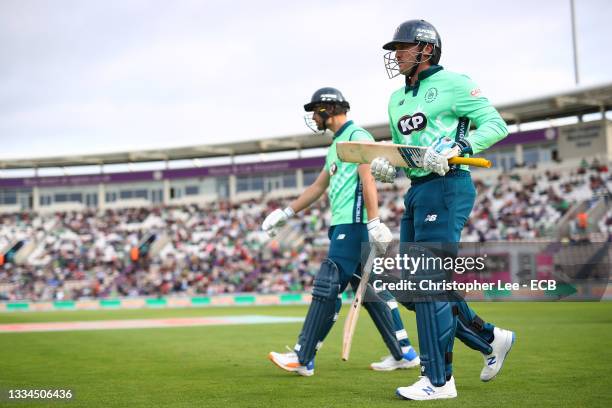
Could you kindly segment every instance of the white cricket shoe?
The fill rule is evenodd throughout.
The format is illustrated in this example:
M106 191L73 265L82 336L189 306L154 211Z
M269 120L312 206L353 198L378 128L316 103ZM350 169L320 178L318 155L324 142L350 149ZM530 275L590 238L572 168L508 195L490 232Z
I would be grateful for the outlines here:
M420 358L417 356L410 360L403 358L399 361L395 359L392 355L388 355L390 356L385 357L379 362L375 362L370 365L370 369L377 371L392 371L398 369L406 369L420 366Z
M492 353L484 356L484 366L480 375L480 379L485 382L492 380L501 370L505 359L510 351L515 341L515 333L511 331L502 329L495 327L493 332L494 336L494 340L491 344L492 349Z
M287 371L294 372L302 376L310 376L314 375L314 360L313 360L305 366L300 364L298 357L294 350L287 353L270 352L268 357L274 364L283 369Z
M411 386L407 387L400 387L396 389L396 395L402 399L411 400L424 400L447 399L458 397L455 385L454 377L451 377L443 386L439 387L432 385L428 377L424 376L420 376L419 380Z

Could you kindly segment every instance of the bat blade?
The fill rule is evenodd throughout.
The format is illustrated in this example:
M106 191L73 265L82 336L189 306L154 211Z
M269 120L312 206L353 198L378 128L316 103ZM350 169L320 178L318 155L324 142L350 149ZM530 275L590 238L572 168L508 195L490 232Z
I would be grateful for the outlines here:
M376 157L386 157L392 165L398 167L405 167L416 168L423 167L423 159L427 148L420 146L414 146L375 142L338 142L336 146L338 156L343 161L347 162L364 164L369 163ZM483 167L487 168L491 167L491 161L481 158L454 157L448 161L452 164L464 164L479 167Z
M343 361L347 361L349 359L352 342L363 300L367 287L374 260L376 257L376 252L374 248L372 248L362 272L361 280L355 293L355 295L348 314L345 321L343 332L343 337L342 352L341 356Z

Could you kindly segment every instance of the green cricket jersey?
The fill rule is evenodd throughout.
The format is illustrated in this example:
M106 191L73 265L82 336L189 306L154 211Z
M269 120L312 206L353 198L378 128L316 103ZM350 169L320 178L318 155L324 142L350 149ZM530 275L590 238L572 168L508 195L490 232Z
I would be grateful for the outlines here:
M358 223L367 223L367 216L363 196L363 187L358 172L358 168L359 164L342 162L338 157L336 150L336 142L347 141L374 141L373 137L364 129L355 125L352 121L348 121L335 133L333 141L327 152L326 160L324 170L328 172L330 177L328 192L332 213L332 218L331 225Z
M466 138L471 145L474 154L478 154L503 138L508 134L506 124L497 111L481 93L477 85L467 76L443 70L442 66L434 65L419 73L418 80L414 86L406 85L392 94L388 107L391 135L394 143L420 146L429 146L441 136L447 136L456 140L461 137ZM411 177L419 177L431 173L421 168L405 168L406 176ZM476 126L476 131L469 132L471 122ZM462 169L469 170L468 166L461 166Z

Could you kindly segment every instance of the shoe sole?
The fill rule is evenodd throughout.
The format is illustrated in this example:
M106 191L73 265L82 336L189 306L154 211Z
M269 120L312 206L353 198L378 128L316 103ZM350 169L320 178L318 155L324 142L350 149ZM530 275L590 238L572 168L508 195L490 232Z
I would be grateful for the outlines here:
M501 363L500 368L494 376L488 379L482 379L481 377L481 381L486 382L488 382L492 380L498 376L501 372L503 368L505 361L505 360L509 354L515 342L516 337L515 332L511 332L512 334L512 339L509 346L506 351L502 359Z
M409 369L413 368L418 367L420 366L420 362L419 362L412 365L398 367L388 368L374 368L371 364L369 367L372 371L386 372L392 371L400 369Z
M456 398L458 394L444 394L441 396L436 397L438 398L410 398L403 396L400 392L396 390L396 394L400 399L405 400L414 400L421 401L426 400L445 399L449 399Z

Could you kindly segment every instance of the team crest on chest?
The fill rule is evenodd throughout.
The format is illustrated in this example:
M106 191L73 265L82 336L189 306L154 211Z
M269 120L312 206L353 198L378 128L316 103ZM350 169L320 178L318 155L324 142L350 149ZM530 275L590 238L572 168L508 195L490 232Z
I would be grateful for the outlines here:
M424 99L426 103L430 103L434 101L437 97L438 96L438 92L437 88L433 87L428 89L424 97Z
M427 125L427 118L423 113L419 112L413 115L406 115L401 117L397 123L397 127L400 133L404 135L410 135L414 131L419 131L424 129Z
M332 176L336 173L338 168L336 163L334 161L330 167L329 173L331 177Z

